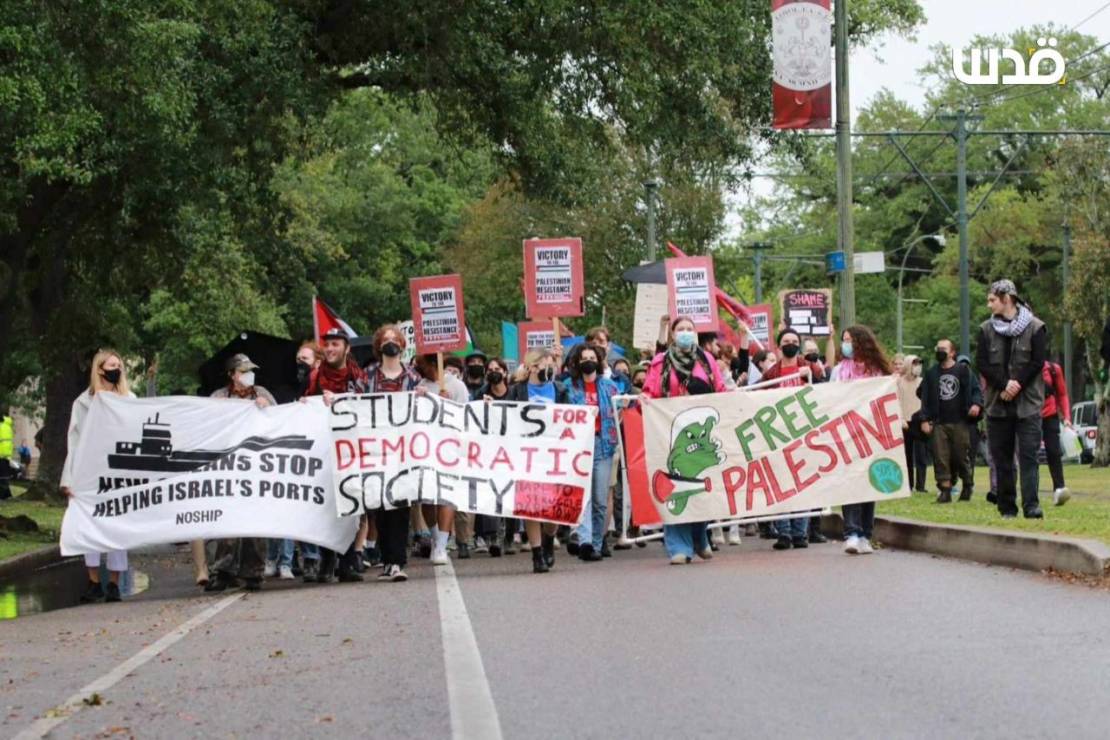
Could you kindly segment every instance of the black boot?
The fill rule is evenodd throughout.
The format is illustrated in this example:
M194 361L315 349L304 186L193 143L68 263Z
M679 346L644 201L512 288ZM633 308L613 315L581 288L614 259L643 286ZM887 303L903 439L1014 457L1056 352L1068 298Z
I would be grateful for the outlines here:
M463 542L457 544L457 555L458 559L470 559L471 557L469 546L467 543Z
M549 567L545 559L542 547L532 547L531 549L533 564L533 573L544 573L549 572Z
M607 558L612 558L612 553L609 544L608 539L608 535L604 535L602 541L601 550L600 550L602 557Z
M973 492L970 487L966 487L961 490L958 500L960 502L966 502L971 501Z
M327 584L333 582L336 566L337 556L337 552L327 549L323 549L321 555L322 555L316 580L317 583Z
M779 536L772 548L776 550L789 550L792 546L792 538L788 536Z
M549 568L553 567L555 560L555 549L554 547L555 539L554 535L543 534L542 537L542 551L544 559L548 567Z
M94 582L89 580L85 590L80 597L80 603L96 603L102 601L105 595L102 585L98 582Z
M107 585L105 593L105 603L121 602L121 593L118 584L110 581Z
M319 572L319 558L304 559L302 575L304 583L315 583Z
M951 492L951 488L941 488L938 496L935 503L942 504L952 503Z

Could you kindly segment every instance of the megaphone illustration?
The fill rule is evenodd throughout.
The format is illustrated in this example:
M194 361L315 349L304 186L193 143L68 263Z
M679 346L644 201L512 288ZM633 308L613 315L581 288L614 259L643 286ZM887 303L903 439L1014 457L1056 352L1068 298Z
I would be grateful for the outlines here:
M666 505L669 511L675 515L680 515L685 509L691 496L701 493L711 491L712 483L710 478L700 479L693 479L667 475L665 471L659 470L653 475L651 485L652 493L657 501ZM697 484L699 488L689 488L676 492L677 484Z

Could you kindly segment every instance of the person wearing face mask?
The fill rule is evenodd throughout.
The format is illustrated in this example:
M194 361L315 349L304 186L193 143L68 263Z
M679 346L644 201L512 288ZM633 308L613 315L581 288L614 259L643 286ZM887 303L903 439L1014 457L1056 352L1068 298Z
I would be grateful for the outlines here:
M296 373L298 392L298 397L303 396L312 374L319 366L323 358L322 349L313 341L309 340L301 344L296 354Z
M267 542L266 538L232 538L218 540L213 566L217 576L204 588L210 592L221 592L242 582L246 591L256 591L260 589L266 570ZM255 382L255 371L260 369L247 355L239 353L229 359L226 366L229 383L211 394L211 398L235 399L252 401L260 408L276 405L276 401L269 391ZM282 578L292 579L291 564L292 551L290 547L289 560L283 564Z
M526 354L514 377L514 384L510 387L507 400L520 403L567 404L572 402L567 387L555 379L555 356L549 349L535 349ZM547 573L554 564L556 525L526 519L524 524L532 556L534 573ZM495 541L501 542L503 534ZM513 522L502 518L502 522Z
M922 416L922 433L931 436L936 481L939 491L937 503L952 503L951 492L957 476L964 483L959 496L960 501L971 501L973 479L970 468L970 438L967 419L978 418L983 405L979 384L968 366L955 362L955 349L951 340L946 338L937 341L935 351L937 362L925 375L921 386Z
M457 511L455 518L455 534L458 559L471 559L471 536L476 535L484 543L492 541L494 556L500 556L502 547L501 543L506 531L514 532L516 520L506 520L502 518L486 515L472 516L469 512ZM485 383L473 392L469 400L503 401L508 399L512 380L505 361L499 357L491 357L487 359ZM451 375L448 360L455 360L459 362L458 367L463 368L460 358L445 358L445 368ZM489 545L483 544L480 551L489 552ZM461 372L454 377L461 379ZM509 543L513 540L510 534Z
M901 410L905 455L910 487L916 488L915 483L923 489L926 466L924 459L920 459L917 454L921 420L921 400L920 396L921 376L921 360L914 355L895 355L894 366L896 373L897 391Z
M644 385L646 381L647 373L647 368L642 365L636 367L631 376L631 383L632 387L631 392L634 395L638 395L642 393Z
M444 368L447 373L454 376L458 380L463 381L466 373L465 365L462 358L453 355L444 358Z
M1022 508L1025 518L1043 518L1038 495L1039 470L1037 457L1042 438L1041 416L1045 395L1043 369L1047 354L1046 326L1019 296L1012 280L999 280L991 285L986 300L993 317L981 324L977 344L976 363L987 384L986 407L988 443L997 474L997 506L1002 518L1015 518L1017 514L1014 454L1016 448L1020 464Z
M854 325L842 332L840 349L841 361L833 366L832 377L835 382L849 382L853 380L891 375L893 368L872 330L865 325ZM844 552L850 555L874 553L870 542L873 532L875 513L875 502L868 502L842 506L845 541Z
M659 353L652 361L645 384L643 397L649 399L725 392L725 387L717 363L697 346L697 335L692 321L686 317L679 317L672 322L670 329L672 340L667 352ZM690 563L694 555L707 560L713 557L707 534L707 522L664 524L664 544L672 565Z
M76 398L72 405L67 437L67 455L61 476L60 489L68 497L73 497L75 454L81 435L87 431L85 422L94 397L96 393L113 393L130 398L135 398L135 394L131 392L120 353L110 349L101 349L94 356L91 365L89 387ZM121 600L119 585L120 574L128 570L127 551L109 551L105 558L110 581L105 588L100 581L101 553L86 554L84 558L88 576L87 586L80 598L81 603L90 603L102 601L117 602Z
M761 350L752 357L749 369L747 385L753 385L761 381L763 373L765 372L777 362L778 358L774 352L766 350Z
M599 347L593 347L583 343L574 347L566 363L570 378L568 391L570 404L592 406L599 410L596 417L591 490L585 500L582 522L578 529L578 555L583 561L590 562L601 560L608 519L608 492L614 456L618 441L612 398L619 393L614 383L600 374L604 364L605 352Z
M464 357L465 373L463 380L469 393L472 395L478 391L485 382L487 360L486 355L482 352L477 350Z
M761 381L783 379L773 387L796 387L825 380L823 366L818 362L812 362L801 356L801 339L796 330L789 328L781 329L776 340L782 359L767 368L762 374ZM808 373L802 371L808 369Z

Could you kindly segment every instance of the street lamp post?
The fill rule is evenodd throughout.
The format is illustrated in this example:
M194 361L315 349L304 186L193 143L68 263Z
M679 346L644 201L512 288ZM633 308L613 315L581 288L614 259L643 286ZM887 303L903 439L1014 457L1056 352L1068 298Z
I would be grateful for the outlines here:
M943 233L933 235L923 235L913 240L905 246L905 250L899 270L898 282L896 335L898 352L903 353L903 320L904 316L903 301L903 281L908 257L919 242L931 239L935 240L942 248L946 243Z

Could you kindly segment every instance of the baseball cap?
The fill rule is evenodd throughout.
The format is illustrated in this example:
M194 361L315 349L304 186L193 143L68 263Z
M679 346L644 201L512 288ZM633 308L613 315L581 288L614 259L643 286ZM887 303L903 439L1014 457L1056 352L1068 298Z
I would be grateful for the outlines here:
M230 358L225 365L228 372L235 371L243 371L259 369L259 366L253 363L247 355L243 353L237 353Z

